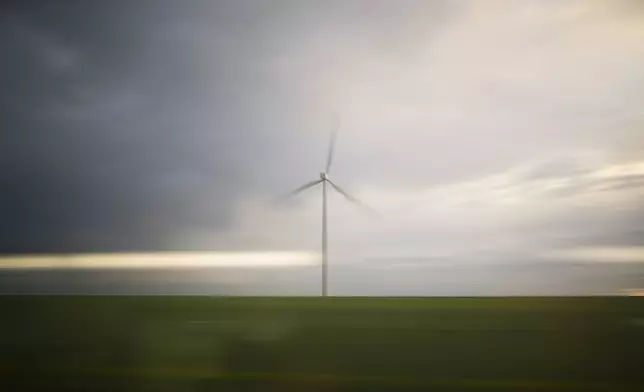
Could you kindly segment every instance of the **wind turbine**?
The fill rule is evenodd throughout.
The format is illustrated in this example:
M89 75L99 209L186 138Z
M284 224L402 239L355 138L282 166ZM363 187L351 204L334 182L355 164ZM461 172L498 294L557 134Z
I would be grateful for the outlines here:
M327 296L328 290L328 246L327 223L327 185L329 185L336 191L344 196L348 200L362 207L371 209L359 200L345 191L331 180L329 176L334 154L335 144L337 136L337 130L331 133L330 138L326 163L325 170L319 174L319 179L308 182L278 198L278 200L284 200L293 196L305 190L316 186L322 184L322 239L321 243L322 251L322 296Z

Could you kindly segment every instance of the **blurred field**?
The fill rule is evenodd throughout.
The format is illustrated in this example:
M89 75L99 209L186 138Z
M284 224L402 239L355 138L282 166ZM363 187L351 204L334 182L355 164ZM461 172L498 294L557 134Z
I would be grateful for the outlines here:
M631 297L541 298L284 298L76 296L0 296L0 391L356 391L438 390L453 391L574 391L601 390L609 391L644 390L644 300Z

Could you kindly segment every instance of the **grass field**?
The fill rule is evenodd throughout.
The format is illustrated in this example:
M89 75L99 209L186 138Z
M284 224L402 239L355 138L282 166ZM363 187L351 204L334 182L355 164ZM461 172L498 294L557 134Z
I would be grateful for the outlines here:
M0 389L10 391L121 391L208 391L249 390L256 391L365 390L533 391L644 390L644 300L626 297L598 298L271 298L79 296L4 296L0 298Z

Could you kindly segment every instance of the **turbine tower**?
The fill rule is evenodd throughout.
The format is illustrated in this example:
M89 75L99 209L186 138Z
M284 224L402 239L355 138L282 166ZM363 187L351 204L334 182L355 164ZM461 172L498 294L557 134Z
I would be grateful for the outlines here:
M339 186L332 181L329 176L334 154L335 144L337 136L337 131L331 132L325 170L319 174L319 179L308 182L278 198L278 200L283 200L293 196L305 190L316 186L322 183L322 239L321 243L322 253L322 279L321 283L322 287L322 296L327 296L328 292L328 245L327 222L327 185L329 185L336 191L341 194L350 201L362 207L369 208L356 198L346 192Z

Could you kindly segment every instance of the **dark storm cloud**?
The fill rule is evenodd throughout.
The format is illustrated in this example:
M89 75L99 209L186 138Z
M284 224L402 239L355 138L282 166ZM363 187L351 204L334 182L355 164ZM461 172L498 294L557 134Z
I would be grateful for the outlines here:
M231 16L228 4L217 4L222 13L213 12L214 2L199 2L142 1L16 2L3 6L0 17L0 85L1 150L0 159L0 252L94 251L143 249L158 250L168 247L168 238L183 228L203 228L215 232L228 224L231 204L240 194L263 185L245 161L265 157L270 140L254 120L243 113L265 94L261 80L252 77L249 36L235 36L235 29L225 29ZM221 18L206 19L200 13ZM224 35L216 34L220 24Z

